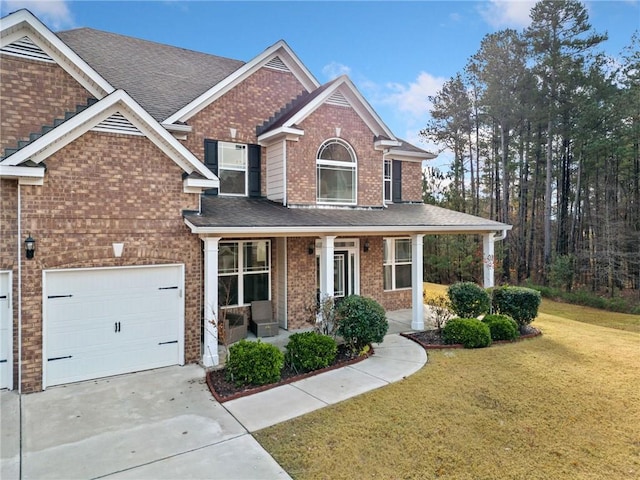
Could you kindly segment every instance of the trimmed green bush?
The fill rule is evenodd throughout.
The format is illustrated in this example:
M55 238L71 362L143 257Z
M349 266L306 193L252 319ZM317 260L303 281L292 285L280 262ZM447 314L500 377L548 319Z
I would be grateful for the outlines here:
M378 343L382 342L388 330L388 325L385 312L381 305L372 299L356 295L352 295L343 299L336 308L336 317L338 321L338 326L337 333L343 338L345 342L354 353L361 353L371 343Z
M297 333L292 334L286 347L285 360L286 364L290 366L297 371L306 372L326 367L332 364L336 357L337 353L337 343L333 338L310 330L309 332Z
M456 315L462 318L476 318L481 315L488 313L491 306L491 301L488 293L480 286L472 282L459 282L451 285L448 289L448 295L451 302L451 308Z
M284 365L284 354L275 346L267 343L263 343L259 340L255 342L243 339L229 347L229 357L225 369L225 376L228 381L233 382L236 386L253 385L262 385L279 381L281 377L281 372Z
M491 345L491 336L489 327L478 319L472 318L455 318L448 321L443 329L442 336L446 344L461 344L466 348L482 348Z
M493 314L494 315L487 315L482 319L482 323L484 323L489 327L492 341L507 340L514 340L519 337L519 331L518 324L510 316Z
M541 300L540 292L529 288L508 286L502 286L493 288L492 297L492 304L495 313L506 315L514 319L521 329L532 322L538 314L538 310Z

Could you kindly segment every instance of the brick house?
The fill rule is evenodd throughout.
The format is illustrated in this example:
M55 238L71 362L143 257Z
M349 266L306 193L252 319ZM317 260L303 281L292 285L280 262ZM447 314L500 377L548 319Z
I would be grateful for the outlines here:
M353 293L373 297L387 309L413 308L413 329L424 326L422 303L422 237L427 234L482 234L485 258L485 284L493 284L493 243L506 235L509 225L422 204L422 162L435 156L394 136L346 76L321 86L287 44L281 40L247 63L85 28L54 34L26 9L2 19L0 53L1 158L0 163L0 387L32 392L54 385L163 366L201 361L207 367L218 363L217 329L209 327L222 307L248 310L251 300L270 300L280 328L294 330L306 327L307 309L320 295L342 297ZM27 252L27 241L35 240L35 249Z

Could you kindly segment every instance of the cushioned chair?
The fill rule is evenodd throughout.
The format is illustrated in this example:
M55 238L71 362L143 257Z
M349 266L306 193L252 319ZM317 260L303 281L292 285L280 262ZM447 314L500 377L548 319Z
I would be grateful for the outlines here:
M251 313L250 330L258 337L266 337L278 335L278 323L274 321L272 303L271 301L253 301L251 304Z
M223 334L226 344L232 344L246 337L248 332L247 320L245 315L241 313L235 313L227 311L222 314L223 320Z

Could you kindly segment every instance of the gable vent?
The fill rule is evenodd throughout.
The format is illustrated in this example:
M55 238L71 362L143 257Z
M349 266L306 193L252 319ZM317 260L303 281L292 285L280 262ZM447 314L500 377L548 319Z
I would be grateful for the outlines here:
M333 105L346 107L350 107L350 105L349 101L345 98L341 92L337 91L336 91L327 99L326 103L329 104Z
M285 65L283 61L277 56L275 57L265 64L266 67L277 70L285 72L290 72L289 68Z
M93 131L134 135L142 135L144 134L120 113L115 113L91 129Z
M28 37L25 36L0 49L1 52L9 55L32 60L35 60L54 63L54 60Z

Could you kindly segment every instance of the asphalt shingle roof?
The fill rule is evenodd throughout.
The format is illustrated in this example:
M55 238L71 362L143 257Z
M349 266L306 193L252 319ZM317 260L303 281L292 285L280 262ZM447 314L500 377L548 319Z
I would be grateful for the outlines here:
M227 197L202 196L202 213L185 215L186 219L197 227L216 227L220 228L263 227L331 227L351 229L370 227L379 227L382 233L386 227L402 228L406 227L407 231L418 231L422 228L441 227L445 230L459 230L495 231L507 228L505 224L475 216L425 204L393 204L386 208L366 209L334 208L289 208L263 198Z
M244 62L121 35L87 28L81 28L57 33L58 37L63 41L112 85L116 88L124 90L158 121L164 120L242 66Z

